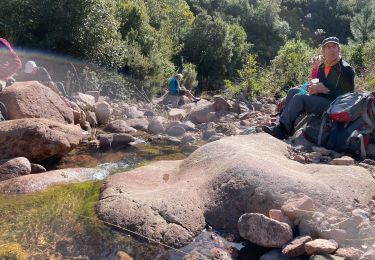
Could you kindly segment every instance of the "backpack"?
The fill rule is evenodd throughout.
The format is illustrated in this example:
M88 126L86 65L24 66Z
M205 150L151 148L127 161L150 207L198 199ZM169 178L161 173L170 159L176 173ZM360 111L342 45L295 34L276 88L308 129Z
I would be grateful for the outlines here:
M338 152L343 152L351 154L356 158L365 159L370 136L375 127L375 115L374 96L368 93L347 93L336 98L330 105L328 109L324 112L319 129L314 128L308 125L303 129L303 133L306 139L316 144Z

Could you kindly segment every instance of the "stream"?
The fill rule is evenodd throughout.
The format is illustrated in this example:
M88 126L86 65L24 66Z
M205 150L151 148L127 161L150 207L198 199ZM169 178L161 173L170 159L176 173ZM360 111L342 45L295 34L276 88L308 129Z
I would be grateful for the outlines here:
M104 223L96 217L94 207L95 203L99 198L101 181L92 181L83 183L55 186L34 194L18 195L0 195L0 259L116 259L117 251L123 251L135 259L211 259L214 250L219 249L225 250L235 256L237 251L244 245L229 242L216 231L209 228L205 230L190 244L183 248L176 250L138 236L128 231ZM86 147L80 147L72 151L59 160L49 160L45 162L48 170L81 167L88 167L97 169L97 179L103 179L110 174L127 171L158 160L180 160L185 158L194 150L181 151L178 146L156 146L145 143L127 147L116 150L103 151ZM191 254L193 258L184 258L187 254Z

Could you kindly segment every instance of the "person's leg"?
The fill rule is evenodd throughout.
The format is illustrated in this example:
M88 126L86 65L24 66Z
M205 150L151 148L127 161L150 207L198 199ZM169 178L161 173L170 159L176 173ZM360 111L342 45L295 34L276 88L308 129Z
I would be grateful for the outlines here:
M311 113L315 113L322 114L329 106L332 101L326 98L314 95L307 95L296 94L289 102L288 106L285 107L280 117L279 121L284 127L289 135L293 130L293 126L294 122L299 115L304 112Z
M283 109L285 109L285 107L289 104L291 99L297 94L299 93L300 89L299 87L294 87L289 89L285 98L284 105L283 104Z

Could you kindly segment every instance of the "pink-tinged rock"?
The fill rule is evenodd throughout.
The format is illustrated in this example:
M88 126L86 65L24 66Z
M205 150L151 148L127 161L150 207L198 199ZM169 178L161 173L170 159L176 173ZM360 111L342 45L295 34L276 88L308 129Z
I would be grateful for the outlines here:
M94 109L95 105L95 96L85 94L78 92L73 95L73 99L80 108L85 111L92 110Z
M97 176L97 170L90 168L74 168L72 169L67 169L51 171L43 173L26 175L10 179L0 182L0 193L5 194L17 194L30 193L42 190L50 186L59 184L70 183L74 183L87 181L92 180L96 180L102 176Z
M335 255L343 257L347 260L356 260L360 258L363 254L364 252L361 250L353 247L350 247L346 248L340 248L336 250Z
M174 108L170 110L168 114L168 119L174 121L179 121L183 119L187 114L186 110L182 109L180 109Z
M292 229L288 224L277 221L267 217L265 215L257 213L248 213L241 216L238 221L238 229L241 236L251 242L264 247L268 247L279 248L291 240L293 237Z
M229 111L231 108L230 104L223 98L220 96L215 96L213 106L216 112L227 111Z
M90 95L94 97L96 103L97 102L98 102L100 95L100 91L86 91L85 95L86 93L86 95Z
M361 256L359 260L374 260L375 258L375 249L371 248L373 249L369 249L366 253Z
M301 237L297 237L283 247L282 251L283 255L290 257L295 257L300 256L306 253L305 246L304 248L305 243L312 241L312 238L309 236L303 236Z
M136 132L138 131L134 128L127 125L127 123L123 120L120 119L113 121L106 125L104 129L104 131L106 131L112 133L127 133Z
M269 216L270 218L278 221L283 222L291 226L292 226L292 224L290 220L281 210L271 209L269 212Z
M4 160L0 160L0 181L17 177L22 175L26 175L31 173L31 167L30 163L28 159L24 157L18 157L16 158Z
M302 216L307 214L311 214L315 209L315 205L312 199L304 194L300 193L295 195L286 201L281 208L285 215L289 217L292 220L296 219Z
M318 239L305 243L305 249L307 254L310 255L328 254L332 253L336 251L338 247L338 244L333 240L319 239Z
M64 124L45 119L19 119L5 121L0 124L0 159L19 157L25 157L32 161L39 161L54 156L61 157L76 147L82 138L82 129L78 126Z
M46 168L39 164L37 164L31 163L31 174L34 174L46 172Z
M148 127L147 131L150 133L155 134L160 134L165 132L165 128L163 124L164 122L164 118L159 116L157 116L152 119L149 124Z
M148 127L148 123L147 119L143 118L135 118L133 119L129 119L124 122L126 122L128 126L132 127L138 130L141 130L146 131Z
M99 124L105 124L109 122L111 114L113 113L113 109L112 108L107 102L103 101L95 103L95 113Z
M17 82L0 93L0 101L6 105L8 114L8 119L12 120L16 119L31 118L44 118L58 122L72 124L74 121L73 111L60 96L49 88L35 81L30 81L26 82Z
M354 165L354 159L348 156L344 156L339 158L334 159L329 163L332 165Z

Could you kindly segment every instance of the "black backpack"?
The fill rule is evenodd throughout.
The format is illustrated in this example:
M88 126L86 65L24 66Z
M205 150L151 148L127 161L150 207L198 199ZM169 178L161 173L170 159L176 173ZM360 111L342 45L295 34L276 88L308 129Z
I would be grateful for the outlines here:
M338 152L343 152L351 154L356 158L365 159L370 136L375 127L375 115L374 96L368 93L348 93L338 97L333 101L328 109L324 112L319 129L308 124L303 130L303 133L306 139L316 144Z

